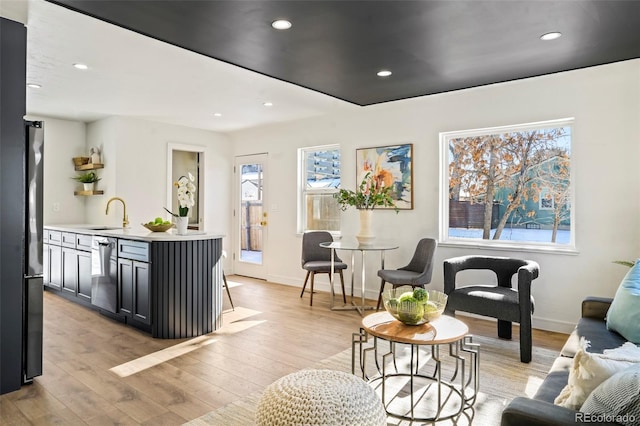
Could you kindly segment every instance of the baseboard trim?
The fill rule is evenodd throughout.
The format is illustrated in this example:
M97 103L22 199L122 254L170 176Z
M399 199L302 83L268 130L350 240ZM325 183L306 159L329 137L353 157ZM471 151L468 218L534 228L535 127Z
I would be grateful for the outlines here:
M536 318L535 315L532 319L532 328L547 331L569 334L572 332L575 327L575 323L571 323L541 318ZM486 320L494 322L498 322L495 318L459 311L461 312L456 312L456 317L467 317ZM515 325L519 325L516 322Z
M275 275L270 275L266 278L269 282L302 288L304 281L304 275L298 278L293 278L285 276ZM330 282L325 273L320 276L317 276L314 283L314 291L330 292ZM378 295L378 290L372 290L368 288L365 291L365 298L377 301ZM336 277L334 283L334 287L336 294L341 293L340 282L339 277ZM345 275L345 289L348 295L350 293L350 278ZM359 283L357 281L354 285L354 295L359 297L361 292Z
M532 319L532 327L541 330L570 334L575 327L575 323L560 321L546 318L542 318L534 316ZM266 279L270 282L301 288L304 281L304 274L300 277L294 278L278 275L269 275ZM330 292L330 284L326 275L316 278L314 285L314 291ZM374 301L378 299L378 291L367 288L365 292L365 298ZM456 315L465 316L481 319L495 321L495 319L489 317L463 312L457 312ZM345 288L348 294L350 294L350 281L348 277L345 277ZM354 283L354 296L360 296L360 289L358 283ZM340 294L339 277L334 283L336 294Z

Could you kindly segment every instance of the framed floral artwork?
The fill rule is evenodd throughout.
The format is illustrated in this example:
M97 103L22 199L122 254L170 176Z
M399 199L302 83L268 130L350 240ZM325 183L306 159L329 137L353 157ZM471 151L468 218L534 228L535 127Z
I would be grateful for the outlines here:
M392 186L391 194L398 209L413 209L413 198L412 175L413 166L412 162L413 152L413 144L409 144L393 145L369 148L361 148L356 150L356 182L361 182L368 172L369 174L386 186ZM382 208L392 209L394 207L379 207Z

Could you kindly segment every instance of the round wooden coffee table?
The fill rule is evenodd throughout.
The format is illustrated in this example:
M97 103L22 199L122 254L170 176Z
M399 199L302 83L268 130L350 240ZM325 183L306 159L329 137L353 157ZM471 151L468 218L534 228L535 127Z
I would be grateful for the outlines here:
M474 343L465 323L455 318L444 315L426 324L415 326L406 325L395 319L386 311L364 316L359 334L354 332L352 346L352 373L356 373L357 364L363 376L379 392L388 415L405 420L420 421L433 421L454 418L474 404L479 387L479 345ZM444 345L449 346L448 356L441 358L440 349ZM389 342L389 350L383 349L379 340ZM432 366L434 370L426 372ZM369 336L374 337L370 343Z

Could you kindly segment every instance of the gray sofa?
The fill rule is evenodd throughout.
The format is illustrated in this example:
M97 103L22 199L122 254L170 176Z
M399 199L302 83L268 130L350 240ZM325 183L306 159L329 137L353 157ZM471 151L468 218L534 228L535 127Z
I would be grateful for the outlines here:
M517 397L511 401L503 411L501 421L501 426L518 426L567 425L586 424L576 417L577 411L554 405L553 401L559 394L568 382L569 370L573 361L573 357L578 349L580 337L583 337L591 343L589 352L600 353L606 349L616 348L624 344L627 340L615 332L609 331L606 327L605 317L611 303L612 299L606 298L588 297L582 303L582 315L575 329L571 334L542 384L533 398ZM615 425L618 423L598 423L604 425Z

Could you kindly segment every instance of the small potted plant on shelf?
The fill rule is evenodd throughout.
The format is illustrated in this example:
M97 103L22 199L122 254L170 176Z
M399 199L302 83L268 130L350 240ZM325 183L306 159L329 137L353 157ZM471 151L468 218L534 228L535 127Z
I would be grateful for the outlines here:
M95 172L91 171L84 173L80 174L77 176L73 177L73 179L83 184L85 191L90 191L94 190L95 183L102 179L97 176Z

